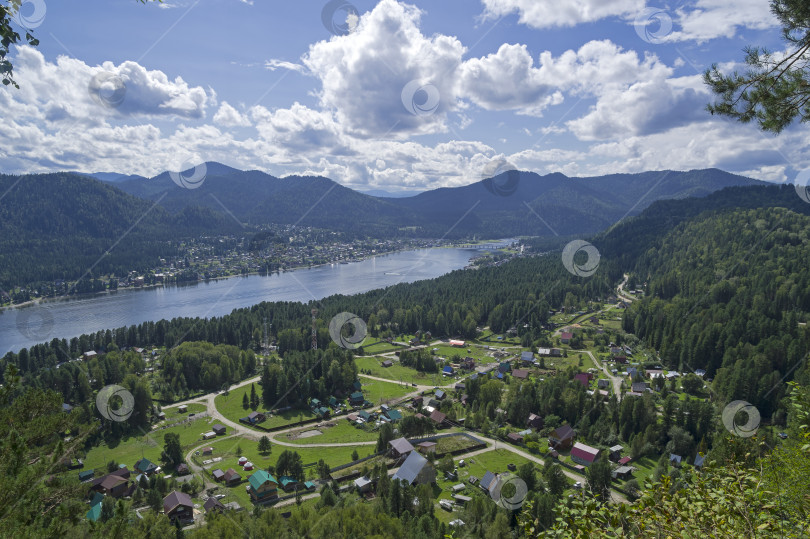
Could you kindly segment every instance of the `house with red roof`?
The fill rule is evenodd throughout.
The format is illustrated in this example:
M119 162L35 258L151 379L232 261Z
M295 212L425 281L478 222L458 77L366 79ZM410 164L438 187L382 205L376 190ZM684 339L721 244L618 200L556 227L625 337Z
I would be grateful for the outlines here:
M571 459L578 464L585 466L588 466L597 461L600 455L600 450L586 445L579 442L576 442L570 452Z

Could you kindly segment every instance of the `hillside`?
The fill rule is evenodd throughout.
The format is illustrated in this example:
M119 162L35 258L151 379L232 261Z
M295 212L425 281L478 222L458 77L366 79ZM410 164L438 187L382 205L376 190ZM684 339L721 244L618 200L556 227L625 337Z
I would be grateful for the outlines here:
M394 198L369 196L346 188L326 178L296 176L277 178L259 171L239 171L218 163L206 163L206 178L197 189L184 189L174 183L169 173L165 172L151 179L135 178L115 183L119 188L133 195L154 200L161 198L161 204L172 212L191 206L207 207L222 212L225 208L243 222L254 224L274 223L324 227L355 234L406 235L459 238L472 236L503 237L521 235L560 236L592 234L602 230L627 215L637 214L656 200L707 195L725 187L756 184L760 182L714 169L683 172L669 171L582 178L571 178L559 173L542 176L529 172L510 173L461 187L436 189L413 196Z
M158 205L124 193L110 185L85 176L68 173L23 176L0 175L0 192L7 192L0 207L0 288L7 289L30 282L77 278L93 266L92 277L115 271L122 272L147 266L161 256L168 256L165 240L197 236L206 233L223 233L234 229L236 225L223 216L207 209L188 208L173 215Z

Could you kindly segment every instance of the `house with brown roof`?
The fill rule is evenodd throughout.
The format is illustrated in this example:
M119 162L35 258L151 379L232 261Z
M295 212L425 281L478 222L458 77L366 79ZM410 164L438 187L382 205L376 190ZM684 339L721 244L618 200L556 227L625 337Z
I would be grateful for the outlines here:
M430 415L430 419L436 424L437 428L441 428L445 423L446 419L446 415L438 410L434 410Z
M522 444L523 442L523 438L520 434L512 432L511 432L507 434L507 439L511 442L517 444Z
M557 450L568 448L572 445L575 435L575 431L569 424L565 424L554 431L549 437L549 443Z
M422 453L426 454L426 453L435 451L437 446L436 442L429 441L425 441L417 444L417 450Z
M206 500L204 505L204 509L206 513L210 512L215 511L221 512L225 510L225 506L220 502L220 500L212 496Z
M231 486L241 483L241 476L233 468L229 468L225 473L223 478L226 485Z
M129 488L130 471L125 466L106 475L93 479L90 484L90 489L101 494L116 497L121 497L125 495Z
M532 428L539 429L543 427L544 422L543 418L536 414L531 413L528 418L527 423L527 427Z
M225 473L220 469L216 469L212 471L212 476L215 481L221 481L224 479Z
M512 372L512 376L519 379L525 379L529 376L529 371L526 369L514 369Z
M164 514L171 520L176 520L182 523L188 523L193 522L194 518L193 513L193 503L191 498L188 494L174 490L165 497L163 502Z

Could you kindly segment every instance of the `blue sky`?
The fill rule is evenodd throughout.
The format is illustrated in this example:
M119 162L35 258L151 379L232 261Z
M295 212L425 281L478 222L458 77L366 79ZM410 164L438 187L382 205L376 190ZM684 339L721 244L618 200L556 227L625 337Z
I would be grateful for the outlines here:
M0 105L5 120L0 128L0 171L14 173L65 170L135 173L149 176L202 160L218 161L243 169L260 169L275 175L317 174L357 189L419 190L477 182L499 160L542 174L558 171L573 176L669 169L719 168L771 181L790 181L810 164L806 129L795 125L778 137L710 115L703 110L710 97L699 76L714 61L726 69L737 67L747 43L783 49L767 0L697 0L651 3L635 0L500 0L281 2L230 0L173 0L145 5L132 0L87 0L80 3L32 0L24 4L20 23L32 26L41 46L15 48L16 77L22 89L0 89ZM350 11L348 31L327 28L322 19L343 23Z

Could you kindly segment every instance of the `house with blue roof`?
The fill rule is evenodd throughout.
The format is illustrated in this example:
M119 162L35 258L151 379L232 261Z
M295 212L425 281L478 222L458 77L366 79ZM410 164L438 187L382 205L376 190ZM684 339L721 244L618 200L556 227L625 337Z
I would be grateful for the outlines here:
M443 369L443 375L447 376L451 376L454 374L454 370L452 366L445 366Z

